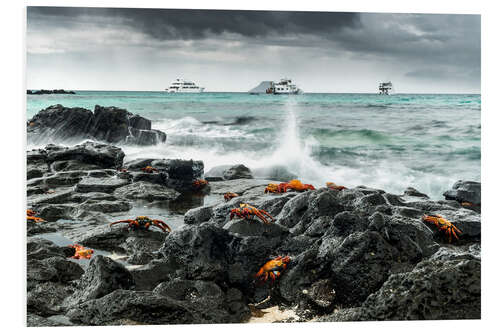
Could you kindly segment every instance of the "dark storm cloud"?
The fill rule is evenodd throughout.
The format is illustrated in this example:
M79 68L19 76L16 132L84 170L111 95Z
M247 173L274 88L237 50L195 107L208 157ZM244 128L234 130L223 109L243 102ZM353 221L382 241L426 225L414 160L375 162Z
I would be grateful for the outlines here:
M57 25L57 18L67 19L85 16L104 17L117 20L143 32L148 35L160 40L173 39L201 39L211 34L234 33L247 37L263 37L276 34L328 34L346 27L354 28L360 25L359 13L327 12L301 12L267 11L217 10L152 9L100 8L64 7L28 7L28 19L52 18L53 22Z
M169 65L174 68L184 65L201 66L222 69L233 61L235 73L241 71L251 63L258 65L256 70L264 77L268 71L278 68L285 73L294 73L308 67L311 85L318 81L313 77L327 69L339 77L350 77L355 74L360 81L365 80L367 75L390 77L396 77L415 86L426 87L429 80L446 88L458 82L472 89L480 88L481 56L481 16L474 15L311 12L218 10L106 8L78 7L28 7L28 52L34 58L49 54L62 54L77 65L89 63L82 58L107 59L111 51L119 55L118 60L124 63L126 56L137 55L128 67L133 68L145 60L148 67Z

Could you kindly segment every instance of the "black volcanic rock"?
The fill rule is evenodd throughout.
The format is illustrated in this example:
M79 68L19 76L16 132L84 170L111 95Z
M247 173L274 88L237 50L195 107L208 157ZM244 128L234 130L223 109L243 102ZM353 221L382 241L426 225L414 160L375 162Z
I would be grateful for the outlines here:
M33 95L52 94L75 94L75 92L73 91L67 91L63 89L58 89L50 90L42 89L40 90L27 90L27 94L29 95Z
M67 140L75 138L88 138L90 130L93 126L94 118L92 111L82 108L68 108L59 104L50 106L47 108L38 112L35 116L28 121L27 130L29 140L32 136L35 139L54 139Z
M101 168L110 168L115 169L121 167L125 155L120 148L110 145L88 141L85 143L70 147L58 147L50 150L47 154L47 162L52 163L58 161L78 161L87 164L92 164L100 167Z
M28 181L28 207L48 221L36 225L55 229L54 240L60 242L59 235L93 250L115 252L117 262L96 252L90 261L67 260L68 249L37 237L28 237L28 315L33 324L51 324L51 316L71 319L70 325L105 325L245 322L250 316L249 305L253 310L275 305L296 311L299 322L316 317L319 321L355 320L455 319L480 317L481 215L453 200L434 201L409 188L402 196L363 186L337 191L323 187L308 192L264 193L268 180L241 179L212 182L210 200L188 192L192 182L203 174L203 162L162 159L139 159L128 162L122 171L123 152L118 148L108 145L86 143L79 147L68 148L52 145L28 153L28 166L41 171ZM164 218L174 231L166 234L153 227L149 230L129 230L125 223L110 227L108 223L142 214L154 217L157 207L166 207L171 211ZM292 260L274 283L258 283L256 273L270 259L288 255ZM446 235L434 225L421 220L424 214L441 214L463 232L450 243ZM242 219L229 214L242 203L246 203L268 212L276 219L267 225L256 218ZM222 195L228 191L239 193L237 197L225 203ZM145 173L140 169L149 165L159 170L154 173ZM173 208L180 203L190 208Z
M151 121L138 115L134 115L127 110L115 107L104 107L96 105L93 112L87 109L81 108L68 108L59 104L50 106L47 108L38 112L27 124L28 140L34 142L42 142L50 140L71 141L78 141L84 139L92 139L112 143L124 143L138 145L152 145L164 142L166 141L166 134L158 130L151 130Z
M455 200L461 202L468 202L477 205L481 205L481 183L477 182L470 181L466 181L458 180L452 187L452 189L442 193L446 200Z
M134 286L134 281L132 276L128 270L122 265L114 261L110 258L98 255L93 256L86 271L81 277L76 291L71 297L69 301L70 304L75 304L87 301L88 300L100 298L118 289L129 289Z
M441 250L440 253L418 264L411 272L392 275L377 292L369 296L362 306L361 320L419 320L428 319L432 320L443 319L479 319L481 315L481 260L473 255L464 253L460 256L444 255Z
M231 167L223 172L223 177L225 180L242 179L252 179L253 177L250 169L244 165L243 164L239 164Z

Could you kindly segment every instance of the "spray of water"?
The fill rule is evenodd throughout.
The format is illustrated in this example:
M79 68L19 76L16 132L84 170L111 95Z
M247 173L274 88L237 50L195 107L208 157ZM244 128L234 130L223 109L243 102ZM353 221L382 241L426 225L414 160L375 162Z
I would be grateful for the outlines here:
M249 138L249 134L237 126L225 126L206 124L190 117L173 120L156 122L154 127L166 131L168 143L144 147L125 145L121 146L126 155L125 160L128 161L137 158L173 158L203 160L206 172L216 166L223 165L244 164L252 169L282 167L294 174L303 182L312 184L317 187L324 186L328 180L349 187L363 185L378 188L395 193L401 193L408 186L412 186L436 199L441 197L442 190L452 186L453 180L447 177L416 171L398 160L367 161L357 160L355 166L334 164L324 165L314 158L313 153L321 144L312 136L304 136L301 125L300 110L292 96L285 103L285 112L281 128L276 128L276 142L269 142L269 150L261 151L246 148L245 143ZM28 149L41 148L48 142L67 144L67 142L54 142L48 138L42 138L42 142L28 142ZM228 149L221 144L221 140L234 140L235 148ZM237 143L243 138L240 147Z

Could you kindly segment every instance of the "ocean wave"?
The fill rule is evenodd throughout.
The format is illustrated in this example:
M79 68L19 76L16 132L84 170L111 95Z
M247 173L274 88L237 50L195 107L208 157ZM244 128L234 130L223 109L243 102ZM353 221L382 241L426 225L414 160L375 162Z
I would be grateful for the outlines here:
M235 117L231 122L225 123L223 124L227 126L230 125L244 125L253 122L257 120L257 118L252 116L237 116L239 117Z
M154 127L167 133L167 138L171 138L181 137L192 138L196 137L201 138L238 138L249 134L239 129L238 129L227 126L221 126L216 123L206 122L204 123L192 117L185 117L178 119L166 119L155 123Z
M367 144L378 144L391 142L396 138L392 135L388 133L380 131L368 129L349 130L343 129L338 130L325 128L321 128L317 129L313 129L309 132L323 145L328 146L342 145L346 144L352 146Z

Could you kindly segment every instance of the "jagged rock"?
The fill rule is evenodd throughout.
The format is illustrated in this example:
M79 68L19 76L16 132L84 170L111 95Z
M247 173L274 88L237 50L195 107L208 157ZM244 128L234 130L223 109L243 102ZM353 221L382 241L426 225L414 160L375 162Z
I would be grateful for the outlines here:
M204 168L204 165L202 161L171 159L165 160L156 160L152 162L152 166L166 173L166 186L178 190L192 190L192 185L193 181L202 177Z
M112 193L116 189L126 185L130 182L125 179L115 178L108 178L104 179L100 178L88 177L81 180L76 186L76 191L84 193L91 192L95 192Z
M242 164L238 164L238 165L231 166L231 167L223 171L223 177L225 180L242 179L252 179L253 177L250 169Z
M193 208L186 212L184 216L184 220L185 224L200 224L204 222L206 222L211 218L213 214L213 210L211 206L203 206L201 207Z
M237 289L231 289L224 293L218 285L212 282L196 280L186 280L177 279L170 281L161 283L152 292L183 302L187 308L191 308L202 316L206 321L214 323L238 323L250 318L250 311L247 305L244 301L243 296Z
M288 233L288 229L277 224L273 223L266 224L256 217L250 220L242 219L234 219L229 222L222 227L227 230L231 233L241 236L251 236L274 237L279 237L283 235Z
M143 146L150 145L154 145L165 142L167 137L165 133L161 131L157 130L141 130L130 128L131 136L127 136L125 142L127 144L131 144Z
M27 276L28 281L35 281L42 282L46 281L59 282L65 282L77 279L83 274L82 268L77 264L59 256L55 256L40 260L38 259L29 259L27 266L28 267Z
M71 255L71 250L66 247L61 247L48 240L36 237L28 239L27 246L27 259L30 260L30 259L43 260L50 257L56 257L65 258Z
M182 271L183 267L173 256L161 259L154 259L152 260L144 266L138 268L130 271L135 281L135 290L145 290L150 291L152 290L161 283L172 279L176 277L178 271Z
M99 255L94 255L90 261L88 266L85 272L80 279L77 289L68 301L68 304L78 304L90 300L100 298L118 289L129 289L134 286L133 278L129 271L122 265L114 261L110 258Z
M167 234L160 232L154 227L152 227L148 230L129 230L127 224L122 224L120 225L115 225L111 227L107 225L102 225L79 233L72 237L74 241L86 246L99 249L122 252L126 252L132 249L130 243L136 242L139 247L136 249L143 251L156 251L164 240ZM134 239L134 241L126 241L130 238ZM144 248L144 244L148 244L148 248Z
M67 91L63 89L58 89L50 90L42 89L40 90L27 90L27 94L30 95L30 94L33 95L52 94L75 94L75 92L73 91Z
M432 320L455 319L481 319L481 281L480 277L481 265L480 260L475 258L463 259L442 260L431 258L418 264L411 272L391 275L381 288L373 294L369 296L363 304L361 316L363 320Z
M73 307L67 314L71 321L83 325L117 325L123 320L128 320L126 322L145 325L148 324L179 324L208 323L208 321L200 317L195 313L186 308L183 302L151 292L124 290L116 290L101 298L85 302Z
M308 288L302 291L306 296L306 298L317 306L321 308L327 308L331 307L335 299L335 291L332 287L330 281L327 279L323 279L315 282Z
M333 287L337 294L338 301L343 304L356 305L364 301L366 297L377 290L385 281L388 277L393 263L397 261L398 255L398 251L395 249L376 232L367 231L365 232L356 232L339 241L337 238L324 238L319 249L318 256L318 261L329 264L324 268L331 277Z
M204 173L204 178L209 181L220 181L224 180L223 175L224 171L230 168L232 166L230 165L219 165L221 166L216 166L211 168L211 169Z
M446 200L455 200L461 202L468 202L477 205L481 204L481 182L466 181L458 180L452 187L452 189L442 193Z
M417 197L422 198L429 199L428 195L425 194L420 192L414 188L413 187L409 187L405 189L404 194L404 195L412 197Z
M102 168L106 168L115 169L122 166L124 155L123 151L119 148L111 145L93 142L91 141L87 141L81 144L70 147L62 147L58 149L54 149L48 152L47 157L48 162L51 163L57 161L66 161L70 160L79 161L88 164L93 164Z
M42 139L52 139L57 138L63 140L72 139L76 137L81 138L79 139L88 137L88 133L93 123L93 115L90 110L82 108L68 108L59 104L50 106L47 108L38 112L35 116L28 121L27 129L28 135L28 141L32 140L36 142Z
M205 222L197 226L184 226L176 230L169 234L159 252L166 258L171 258L175 260L178 266L182 267L186 279L200 279L216 281L223 279L227 274L227 266L229 258L229 250L228 245L232 237L227 231L210 223Z
M116 189L114 193L117 197L130 199L151 201L160 201L173 200L177 199L180 195L180 193L174 190L161 185L156 184L152 184L148 182L136 181L136 182L126 185Z
M63 301L74 292L74 288L71 286L65 285L61 283L47 282L41 283L39 282L35 284L32 284L27 293L27 312L43 316L49 316L59 314L64 312Z
M27 327L44 327L63 326L67 326L67 325L51 320L35 314L28 312L27 315Z
M93 112L87 109L79 108L68 108L58 104L49 107L38 112L27 124L28 138L29 142L42 142L50 139L54 139L71 142L75 142L84 139L90 139L108 142L109 143L128 143L142 145L157 144L166 141L166 134L158 130L151 130L151 122L147 119L140 116L131 114L127 110L115 107L104 107L96 105Z

